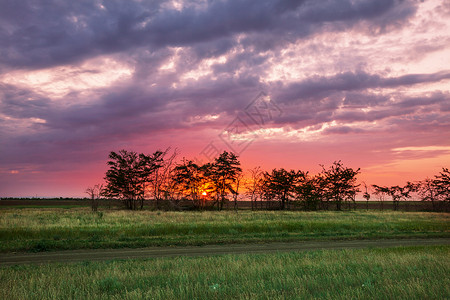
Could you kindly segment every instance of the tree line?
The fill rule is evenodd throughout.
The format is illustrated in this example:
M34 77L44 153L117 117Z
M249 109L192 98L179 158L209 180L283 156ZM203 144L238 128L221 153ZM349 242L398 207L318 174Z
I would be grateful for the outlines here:
M268 172L258 167L248 170L245 177L238 158L234 153L225 151L211 162L201 164L184 158L180 162L176 162L177 152L168 148L164 151L158 150L151 154L146 154L124 150L110 152L107 164L109 168L104 176L105 184L99 184L86 189L92 200L92 209L97 211L98 201L101 197L120 199L129 210L143 209L145 200L154 199L157 208L162 208L163 203L169 203L174 207L179 207L181 203L189 202L192 208L199 209L215 208L221 210L231 202L236 210L238 206L238 195L244 195L250 200L252 208L290 209L294 206L306 210L325 210L334 209L341 210L345 207L352 207L356 200L356 195L361 191L368 205L371 195L366 184L362 183L364 191L356 179L361 170L347 167L340 161L335 161L329 168L321 165L322 169L318 174L312 175L307 171L276 168ZM424 201L431 201L434 210L450 202L450 171L444 167L441 172L433 178L413 183L409 182L404 186L384 186L372 185L375 194L382 202L388 198L393 202L394 209L398 209L400 201L410 199L414 192Z

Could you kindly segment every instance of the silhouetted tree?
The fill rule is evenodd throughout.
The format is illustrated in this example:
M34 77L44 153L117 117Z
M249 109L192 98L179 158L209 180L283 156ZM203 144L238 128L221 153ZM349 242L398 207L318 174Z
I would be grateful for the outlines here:
M195 207L203 208L205 206L205 202L206 198L201 195L206 184L206 179L204 175L204 167L198 165L191 160L187 161L183 160L182 164L176 165L174 175L174 180L180 189L183 195L188 199L190 199Z
M434 183L433 183L437 192L437 198L441 201L448 203L450 202L450 172L448 168L442 168L442 170L439 174L435 176Z
M128 209L138 209L138 201L141 205L139 206L142 207L146 189L151 181L151 177L154 172L161 167L162 159L162 151L157 151L152 155L138 154L133 151L121 150L117 153L112 151L109 156L110 159L107 163L110 168L106 173L105 179L107 184L103 194L108 197L118 198L122 200Z
M417 186L418 193L422 201L431 201L433 210L436 210L437 208L436 202L438 201L438 192L436 188L434 180L429 178L426 178L418 183Z
M353 201L354 203L356 194L359 190L359 184L356 184L357 179L356 177L360 172L359 168L355 170L351 168L344 167L341 161L335 161L329 169L325 169L323 165L321 175L323 183L322 183L325 194L326 199L335 203L337 210L342 210L342 202Z
M384 186L380 187L381 186L373 185L373 186L378 194L382 194L389 195L391 198L393 202L393 208L395 211L398 210L400 201L403 200L407 201L406 200L410 198L411 198L411 192L415 191L415 185L409 182L405 186L401 187L397 185L388 187Z
M363 182L363 183L365 189L365 193L364 191L363 197L366 201L366 209L369 209L369 201L371 197L370 193L368 192L368 188L365 182Z
M239 189L242 183L244 175L242 172L239 172L235 178L234 185L233 183L230 187L231 192L233 196L234 205L234 209L236 210L237 213L238 207L238 203Z
M392 187L387 187L388 195L390 196L393 203L393 207L395 211L398 210L400 199L401 199L402 189L400 186L390 186Z
M175 165L175 159L177 155L176 148L169 156L170 147L163 151L159 150L154 153L153 157L158 163L160 167L155 169L155 171L150 174L149 183L149 190L156 202L156 206L159 210L160 206L161 200L169 200L173 197L173 193L172 189L173 185L171 181Z
M381 206L381 210L385 209L384 208L384 204L385 198L388 194L389 196L389 189L386 187L376 185L372 185L372 186L374 190L374 194L378 196Z
M450 173L447 168L443 168L441 172L433 179L427 178L421 181L417 185L417 191L420 196L422 201L431 201L432 205L432 209L435 211L439 210L444 209L446 205L450 203Z
M309 176L308 172L298 171L297 176L296 195L298 200L300 200L302 205L305 210L318 210L322 200L322 191L320 183L320 178L317 176Z
M213 184L213 190L215 195L219 210L223 209L223 205L227 200L227 194L234 191L232 187L236 182L238 177L242 172L238 158L234 153L225 151L217 157L213 163L209 163L204 165L205 175Z
M251 206L252 211L253 210L257 208L256 207L257 200L261 190L263 181L263 173L260 166L254 168L249 170L249 179L246 183L247 194L250 196Z
M281 209L289 208L289 203L292 198L295 191L298 175L296 171L292 170L288 171L283 168L279 169L273 169L271 173L265 172L264 175L264 180L265 180L263 189L265 193L266 198L279 201Z
M97 211L99 203L99 200L103 192L103 184L97 184L92 187L88 187L85 192L90 196L91 200L91 207L92 211Z

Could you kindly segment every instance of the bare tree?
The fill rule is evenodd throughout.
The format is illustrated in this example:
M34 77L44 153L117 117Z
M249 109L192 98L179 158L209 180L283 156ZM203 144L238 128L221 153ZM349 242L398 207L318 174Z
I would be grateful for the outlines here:
M236 175L234 183L230 186L230 190L232 193L233 194L234 206L235 211L237 212L238 208L238 201L239 189L244 177L244 174L241 172Z
M151 178L149 188L151 196L155 199L157 209L160 209L161 200L167 200L173 198L173 186L172 182L174 169L175 165L175 160L178 154L177 149L176 149L169 155L171 148L169 147L164 151L157 151L157 153L160 153L160 168L156 169L151 175Z
M251 206L252 210L256 209L256 205L259 193L261 189L263 181L263 171L262 171L260 166L259 166L252 169L249 169L249 179L246 183L247 194L250 196Z
M87 188L85 192L90 196L91 200L91 207L92 211L96 212L98 210L99 200L103 192L103 184L97 184L95 185Z

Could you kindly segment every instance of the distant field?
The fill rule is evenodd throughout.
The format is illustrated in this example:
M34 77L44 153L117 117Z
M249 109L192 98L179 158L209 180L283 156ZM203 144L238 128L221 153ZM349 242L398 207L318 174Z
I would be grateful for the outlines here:
M23 198L19 199L13 198L5 198L0 200L0 209L11 207L51 207L90 206L90 200L86 199L77 199L55 198L50 199L34 198ZM374 210L393 210L394 206L392 201L380 201L372 200L367 203L367 201L358 201L344 205L343 209ZM399 210L404 211L433 211L432 202L414 201L402 201L399 205ZM262 202L258 201L256 204L257 210L275 209L279 207L279 202L273 201L266 201ZM100 207L113 207L122 208L123 204L118 200L106 200L104 199L99 202ZM247 210L251 209L251 201L238 201L238 208L242 210ZM156 203L152 200L145 200L144 209L156 210ZM435 208L439 211L444 211L449 212L450 207L443 205L445 203L441 203ZM290 209L293 210L303 210L299 202L293 202ZM187 208L192 207L192 203L188 201L180 203L181 207ZM170 202L166 201L161 201L162 207L173 208ZM224 209L234 209L234 202L228 202ZM330 210L336 209L332 204Z
M0 252L23 251L43 251L68 249L139 247L165 245L192 245L305 240L404 238L449 237L450 214L434 213L359 211L335 212L246 211L198 212L168 212L108 210L93 214L88 208L72 208L68 209L58 208L2 208L0 212Z
M139 260L131 260L66 264L36 265L5 267L0 267L0 299L7 299L318 299L450 299L450 246L428 246L426 247L414 247L358 250L334 250L306 252L294 252L274 254L231 255L204 257L185 257Z
M88 205L87 204L71 205L65 205L57 204L53 205L49 204L45 205L37 204L39 205L9 205L6 207L4 206L0 208L0 210L3 209L15 209L34 208L40 208L38 209L47 208L59 208L66 209L84 207L88 207Z

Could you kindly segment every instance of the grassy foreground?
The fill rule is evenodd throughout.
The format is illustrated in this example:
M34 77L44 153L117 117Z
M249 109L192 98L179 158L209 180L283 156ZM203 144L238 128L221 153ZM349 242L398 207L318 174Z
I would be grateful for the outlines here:
M79 263L71 264L32 265L0 268L0 299L216 299L310 299L314 298L331 299L448 299L450 295L450 247L444 246L418 247L353 250L336 250L250 255L231 255L194 258L190 257Z
M245 211L236 213L228 211L218 212L167 212L108 210L93 214L88 208L73 208L69 209L53 208L28 208L24 209L0 209L0 252L19 251L43 251L63 249L112 248L127 247L139 247L165 245L195 245L246 242L287 241L293 240L334 239L440 237L449 237L450 214L441 213L371 212L361 211L339 212L282 212L278 211L260 212Z

